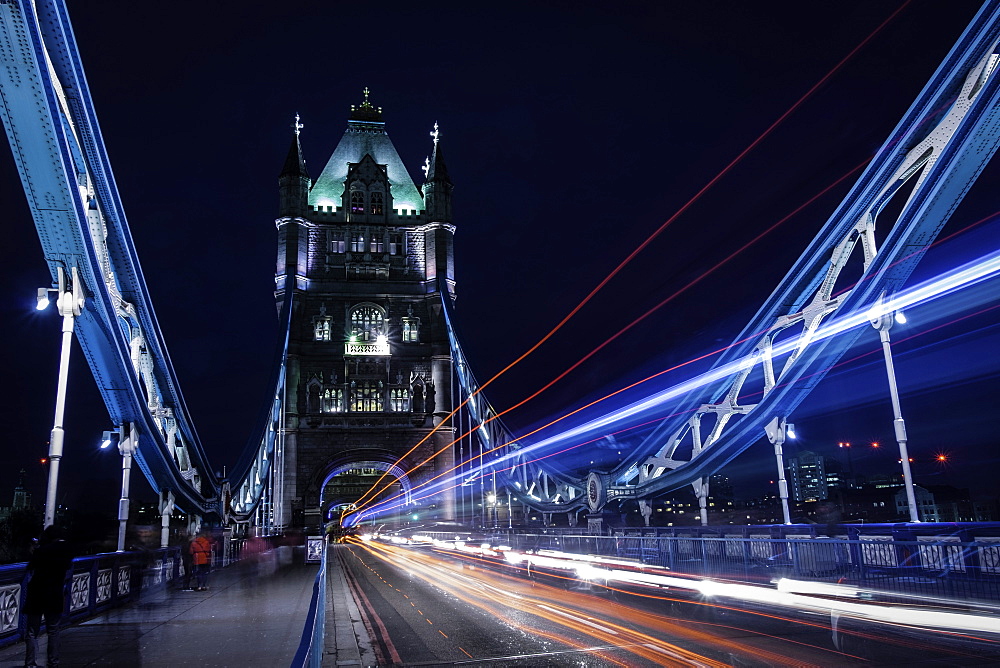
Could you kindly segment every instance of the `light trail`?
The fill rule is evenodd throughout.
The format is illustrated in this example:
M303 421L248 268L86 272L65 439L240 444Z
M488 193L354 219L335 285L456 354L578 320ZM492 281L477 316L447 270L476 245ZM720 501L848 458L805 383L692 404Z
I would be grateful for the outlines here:
M621 271L670 225L693 205L720 180L737 165L793 113L909 5L910 0L906 0L818 81L810 88L765 130L746 147L624 259L553 328L527 350L480 386L474 393L446 416L423 438L408 451L396 460L396 466L414 451L443 425L447 423L473 396L477 395L496 380L533 353L568 322ZM353 505L360 507L374 488L389 474L386 470L375 483Z
M590 593L562 589L541 583L477 568L471 575L465 570L456 573L454 561L444 560L432 553L371 542L363 543L363 548L380 559L465 602L523 626L524 617L511 618L500 609L527 614L596 641L639 656L661 666L665 655L678 665L718 666L729 664L716 660L712 655L751 657L768 665L816 665L785 653L750 647L746 642L728 639L717 633L697 628L688 620L679 622L669 616L659 615L597 597ZM709 654L679 646L678 641L699 643L710 650ZM812 650L821 650L824 654L846 656L836 651L805 644ZM756 636L767 636L748 629L740 629ZM789 646L797 642L778 638ZM480 587L485 581L489 581L489 589ZM532 626L529 633L540 630Z
M822 191L787 215L767 230L756 237L738 250L716 265L710 270L687 285L641 316L602 344L542 388L527 398L503 411L487 419L484 424L496 419L517 408L537 396L557 382L601 349L656 310L667 303L679 294L701 280L707 275L727 262L803 209L824 193L858 169L862 165L859 165ZM721 353L732 347L764 333L760 332L748 336L725 347L692 359L680 364L661 371L654 375L643 379L632 385L625 387L583 407L568 415L564 415L561 419L569 416L589 407L595 403L605 400L613 396L668 372L674 371L681 367ZM484 455L489 454L505 447L510 444L537 433L540 429L537 429L510 442L504 443L456 465L451 468L424 482L420 487L431 483L454 471L462 468L478 458L481 462ZM994 212L930 244L927 248L932 248L948 241L1000 216L1000 212ZM410 468L407 473L411 473L449 449L454 444L474 433L480 427L477 425L429 456L424 460ZM473 476L488 467L491 471L504 472L511 468L497 469L492 466L486 467L481 465L469 471ZM890 268L904 261L917 254L926 251L922 249L908 254L897 260L889 266ZM564 452L593 441L600 440L602 435L595 438L559 451ZM356 510L363 510L372 505L373 501L360 505ZM400 497L396 496L383 500L381 504L387 503ZM553 455L547 455L531 460L533 462L549 457ZM388 485L378 492L379 493L388 489ZM540 428L546 428L554 423L550 423ZM856 283L849 287L852 289L858 284ZM675 414L663 417L674 417ZM369 492L378 484L371 487ZM393 509L399 506L394 504ZM418 498L424 499L426 495ZM870 277L864 277L863 281ZM934 330L925 330L929 332ZM810 374L808 377L816 374ZM755 396L751 394L746 396Z
M859 310L836 317L819 328L812 338L813 343L823 340L860 326L868 326L871 319L879 315L915 307L979 284L997 276L1000 271L1000 250L937 277L897 293L882 304L879 312L872 309ZM584 439L595 434L603 437L609 426L627 420L648 418L676 399L705 385L730 376L740 369L745 360L739 359L654 394L644 399L522 448L515 453L508 453L491 461L488 466L481 465L468 471L466 475L480 473L487 468L492 469L514 458L548 448L559 447L571 440ZM515 440L518 442L592 406L696 360L690 360L682 364L657 373L561 416ZM399 504L388 506L393 498L374 505L357 514L358 520L395 509ZM794 350L798 343L795 337L773 347L773 356L777 358ZM422 498L440 492L451 480L440 480L435 483L428 482L422 485L427 493ZM495 447L491 452L503 447L509 443Z
M520 401L485 420L484 424L500 418L538 397L595 355L657 311L687 291L718 270L799 213L870 162L869 158L847 172L732 253L674 292L627 325L619 330L542 387ZM474 433L479 426L470 429L406 471L407 476L448 450L451 446ZM376 496L395 484L391 482L373 494L367 503L360 502L384 479L384 475L359 499L353 503L357 509L361 510L372 504ZM477 458L473 457L446 472L458 469ZM707 356L713 355L722 351L715 351Z

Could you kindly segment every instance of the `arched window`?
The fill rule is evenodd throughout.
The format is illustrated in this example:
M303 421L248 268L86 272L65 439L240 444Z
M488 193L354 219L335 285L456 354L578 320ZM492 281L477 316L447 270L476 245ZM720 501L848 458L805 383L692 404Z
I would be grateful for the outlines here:
M382 381L362 380L360 381L355 381L351 383L351 410L355 412L374 412L383 410Z
M410 408L409 403L409 391L405 388L392 388L390 391L390 410L396 412L408 412Z
M385 335L385 314L381 308L373 304L361 304L352 309L350 316L351 335L354 341L361 342L374 342Z
M360 191L353 191L351 194L351 212L357 214L362 214L365 212L364 193Z
M337 388L327 389L323 392L322 404L322 411L326 413L341 412L344 410L343 397L343 389Z
M382 215L384 211L382 193L378 192L371 193L370 208L370 213L374 215Z
M406 316L402 318L402 341L408 343L414 343L419 342L420 319L418 318Z
M314 319L314 340L319 341L331 341L331 318L328 316L321 316Z

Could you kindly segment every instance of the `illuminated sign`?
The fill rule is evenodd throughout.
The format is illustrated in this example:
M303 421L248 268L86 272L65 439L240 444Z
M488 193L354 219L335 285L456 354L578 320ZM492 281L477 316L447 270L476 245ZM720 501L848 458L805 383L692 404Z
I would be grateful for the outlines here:
M388 341L377 341L375 342L349 342L345 343L345 355L354 356L386 356L390 355L390 351Z

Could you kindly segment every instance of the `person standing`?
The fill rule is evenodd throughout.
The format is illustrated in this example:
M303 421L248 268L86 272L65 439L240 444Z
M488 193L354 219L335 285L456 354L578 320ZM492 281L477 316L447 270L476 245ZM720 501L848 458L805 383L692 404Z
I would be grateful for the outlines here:
M65 596L64 590L67 572L72 566L72 553L68 544L62 540L60 530L54 526L49 526L42 532L38 546L30 558L27 568L30 579L27 585L24 609L27 619L25 647L25 666L37 666L37 647L43 616L46 625L47 639L47 666L59 666L59 628L64 610Z
M193 577L193 562L190 547L192 542L187 531L182 531L180 538L180 554L184 573L182 591L193 591L191 584Z
M196 578L196 584L195 591L207 591L207 581L211 566L212 548L212 544L207 531L203 530L194 541L192 541L189 549L191 554Z

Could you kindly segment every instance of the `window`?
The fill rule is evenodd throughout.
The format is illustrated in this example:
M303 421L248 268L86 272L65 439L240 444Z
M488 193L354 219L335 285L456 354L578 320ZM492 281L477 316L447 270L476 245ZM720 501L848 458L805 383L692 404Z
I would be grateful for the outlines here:
M382 238L371 237L370 242L370 252L373 253L379 253L379 254L384 252L384 242Z
M354 308L351 312L351 335L355 341L362 342L375 341L385 334L385 316L381 308L373 304L363 304Z
M382 193L378 192L371 193L371 200L370 202L371 206L370 213L374 215L382 215L384 210Z
M338 230L331 232L329 243L329 250L333 253L344 253L346 248L345 239L345 234L343 230Z
M365 212L364 201L364 193L359 191L355 191L351 193L351 212L357 214L362 214Z
M389 235L389 251L390 255L402 255L404 252L403 239L403 235L399 233L393 233Z
M361 253L365 252L365 245L364 234L361 232L352 233L351 240L351 252L357 253Z
M390 410L396 412L409 412L409 391L405 388L392 388L390 391Z
M412 317L402 317L402 342L413 343L419 342L419 337L420 319Z
M383 410L382 385L381 381L361 380L363 381L352 381L351 386L351 410L357 412L374 412Z
M314 319L314 340L319 341L331 341L331 320L329 316L321 316Z
M322 412L326 413L341 412L344 410L343 399L343 389L337 388L332 389L326 389L323 394L322 401Z

